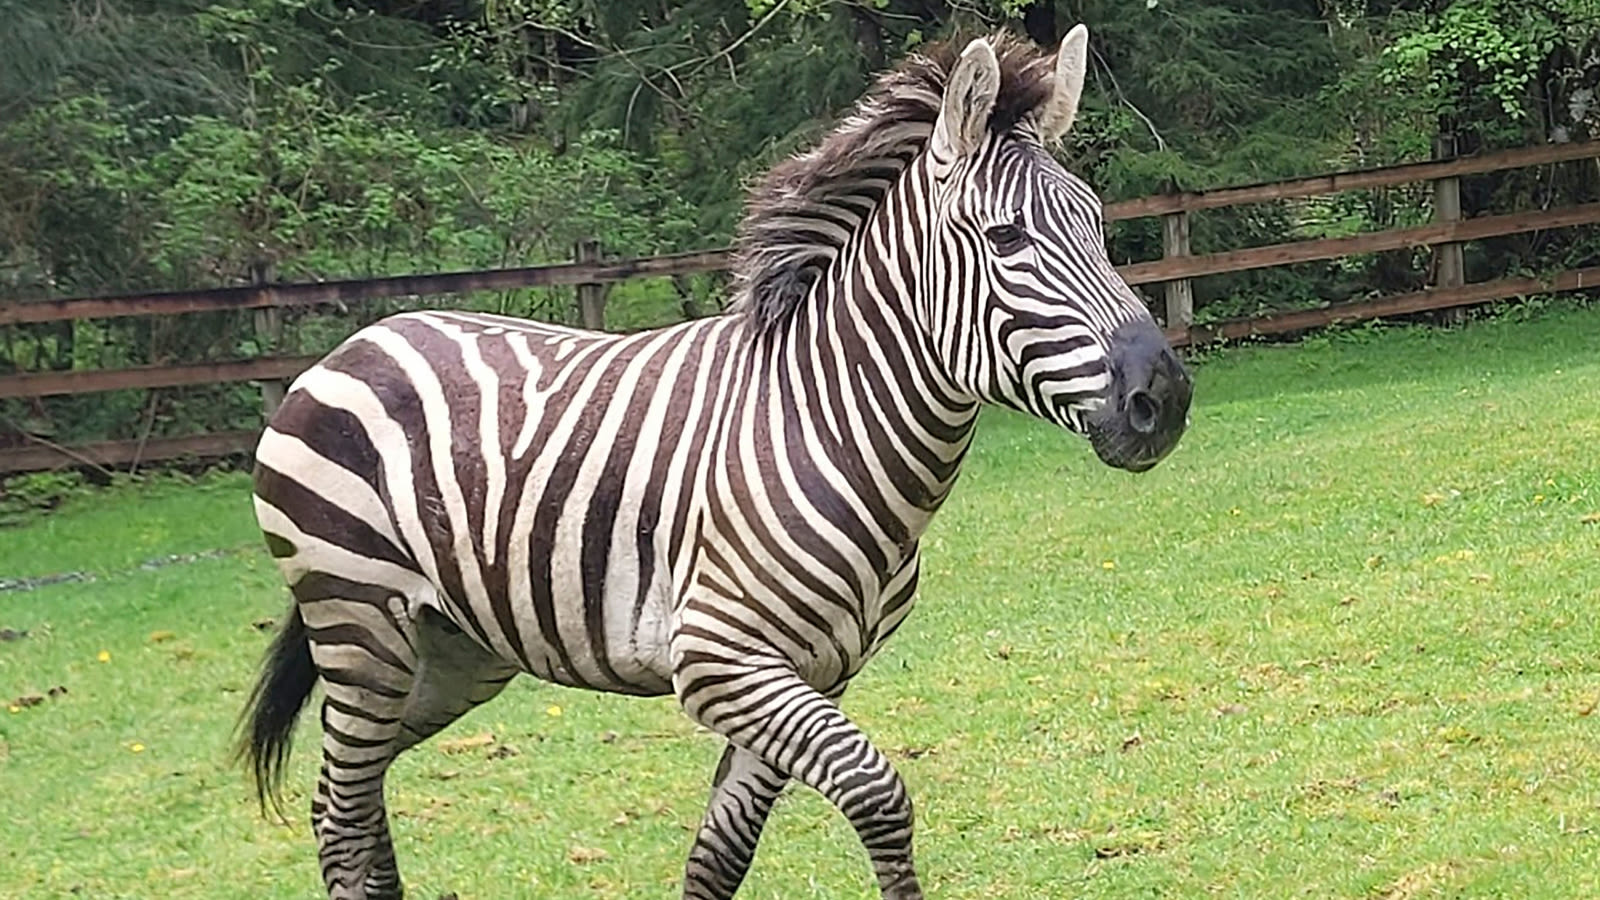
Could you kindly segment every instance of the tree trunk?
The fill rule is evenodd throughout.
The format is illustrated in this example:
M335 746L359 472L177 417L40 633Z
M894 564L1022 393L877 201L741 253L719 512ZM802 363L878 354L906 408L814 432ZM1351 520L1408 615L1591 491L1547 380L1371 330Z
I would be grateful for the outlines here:
M883 36L881 27L876 17L863 5L852 5L848 7L852 22L853 36L868 72L878 72L887 66L887 59L883 44Z
M1061 38L1056 3L1037 0L1023 10L1022 19L1023 28L1029 37L1040 46L1054 48Z

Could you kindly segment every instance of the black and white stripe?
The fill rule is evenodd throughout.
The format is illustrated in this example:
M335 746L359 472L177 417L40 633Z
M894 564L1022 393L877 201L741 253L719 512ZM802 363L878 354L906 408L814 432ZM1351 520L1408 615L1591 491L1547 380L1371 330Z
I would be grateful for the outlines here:
M296 714L317 680L323 685L324 761L311 814L331 898L397 898L401 888L383 807L383 774L396 755L497 694L517 672L580 688L643 695L674 693L689 716L729 740L685 873L684 897L728 899L743 879L771 804L790 777L819 790L848 816L869 853L884 897L921 898L911 856L912 804L895 770L836 704L849 681L910 612L918 578L918 539L956 481L981 402L1003 403L1089 435L1108 462L1137 470L1158 461L1181 433L1189 384L1144 309L1104 258L1097 198L1042 148L1069 124L1081 85L1084 34L1075 29L1055 59L1005 38L907 63L813 152L779 168L754 198L743 236L739 303L731 314L632 336L606 336L495 316L443 311L402 314L361 330L295 382L257 448L256 513L295 599L253 699L245 744L264 794L273 789Z

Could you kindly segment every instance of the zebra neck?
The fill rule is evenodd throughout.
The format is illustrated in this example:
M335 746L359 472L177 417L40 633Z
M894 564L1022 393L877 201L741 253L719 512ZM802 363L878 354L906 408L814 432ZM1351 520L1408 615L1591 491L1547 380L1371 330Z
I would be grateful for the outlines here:
M973 432L977 411L976 401L954 385L915 314L915 287L923 264L907 223L910 205L906 191L893 190L828 272L780 341L773 341L773 365L792 385L794 405L780 413L807 422L823 461L861 497L881 498L882 509L896 520L884 529L896 544L914 543L952 488ZM790 392L781 390L766 395L777 398Z

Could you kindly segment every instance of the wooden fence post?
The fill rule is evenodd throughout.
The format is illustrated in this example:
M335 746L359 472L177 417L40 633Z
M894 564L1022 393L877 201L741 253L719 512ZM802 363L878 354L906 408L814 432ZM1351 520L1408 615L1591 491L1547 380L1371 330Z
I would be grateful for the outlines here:
M1165 282L1165 326L1169 329L1188 329L1194 320L1192 285L1188 277ZM1180 211L1163 215L1163 259L1190 256L1190 235L1188 211Z
M276 355L281 343L282 335L281 309L274 307L259 307L252 312L257 346L262 356ZM260 383L262 399L263 421L270 419L284 398L287 382L282 379L262 379ZM263 289L274 280L275 266L270 261L252 265L252 283Z
M580 320L582 327L593 330L604 330L604 313L608 290L608 285L597 283L581 283L576 286ZM592 239L578 241L575 247L575 259L579 264L598 262L601 256L599 242Z
M1443 288L1459 287L1465 283L1463 244L1458 242L1436 244L1434 248L1434 282L1436 287ZM1433 181L1434 221L1440 223L1460 221L1462 217L1459 176L1447 176ZM1435 137L1433 150L1436 160L1455 157L1455 136L1448 134L1440 134ZM1455 308L1443 313L1445 320L1458 323L1464 320L1463 310Z

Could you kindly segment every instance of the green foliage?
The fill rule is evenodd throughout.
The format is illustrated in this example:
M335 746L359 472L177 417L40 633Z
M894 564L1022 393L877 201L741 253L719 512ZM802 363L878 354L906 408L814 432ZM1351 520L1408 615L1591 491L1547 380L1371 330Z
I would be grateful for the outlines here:
M428 270L529 264L567 258L575 241L593 237L620 254L645 255L679 245L692 230L683 206L640 159L616 147L614 137L597 131L555 153L535 140L502 138L480 132L431 130L360 101L336 105L315 82L278 87L266 77L256 79L261 97L248 122L200 114L161 121L159 140L136 110L115 107L101 94L61 97L0 128L0 145L35 149L15 174L18 186L35 200L36 250L53 260L52 282L71 293L144 284L174 287L231 282L268 263L286 278L344 277Z
M483 78L483 65L463 55L452 57L405 16L356 15L341 5L310 0L207 3L107 1L96 9L69 2L56 17L26 14L31 33L60 36L84 31L89 50L58 40L61 59L30 93L10 96L19 112L0 125L0 274L0 296L46 292L72 295L238 284L260 277L304 280L537 264L570 259L575 241L596 238L611 254L641 256L678 248L694 240L693 216L666 174L620 144L619 136L596 128L556 143L539 134L465 127L454 120L449 98ZM276 350L315 352L333 343L319 333L310 345L269 347L258 338L249 315L210 314L169 321L143 319L0 328L0 372L109 367L235 358ZM0 402L0 415L32 433L73 440L175 434L200 429L247 427L258 421L258 399L248 384L162 392L147 399L136 393ZM203 99L130 88L172 61L162 51L144 62L124 54L129 40L168 34L199 58L191 73L213 87ZM561 293L497 300L500 310L570 315L549 303ZM340 337L380 312L379 305L342 318L329 330ZM109 77L112 61L131 67L126 80ZM412 43L375 50L377 40Z
M69 499L82 496L88 492L82 473L74 471L28 473L0 480L0 529L16 526L29 520L39 513L56 508Z
M1377 80L1388 89L1415 92L1436 111L1453 116L1474 111L1463 106L1464 96L1479 91L1513 123L1524 116L1524 92L1555 43L1557 33L1554 24L1539 15L1530 15L1524 5L1513 7L1522 29L1511 31L1500 14L1509 5L1495 0L1449 4L1435 22L1421 21L1415 31L1403 35L1382 52Z
M1514 146L1551 136L1577 137L1589 132L1597 120L1587 100L1600 73L1600 59L1594 56L1600 36L1600 4L1590 0L1544 0L1533 4L1501 0L1463 0L1421 9L1392 8L1383 2L1358 4L1340 24L1347 56L1339 84L1326 99L1358 116L1358 138L1376 163L1427 156L1436 134L1454 135L1465 151L1481 145Z
M777 159L821 135L879 71L928 42L1003 26L1052 43L1078 20L1090 23L1093 55L1084 107L1061 156L1110 200L1426 158L1442 134L1461 152L1600 134L1600 3L1595 0L1400 2L1393 0L976 1L940 6L913 0L407 0L0 0L0 298L77 295L531 264L569 259L575 240L597 238L607 254L627 256L724 244L735 234L745 186ZM0 328L0 372L78 369L319 351L383 312L438 302L573 322L573 291L565 289L420 299L285 314L281 338L259 335L250 316L219 315ZM254 398L246 386L1 402L0 444L20 441L14 430L66 439L160 435L190 425L254 422ZM1426 186L1199 213L1190 223L1196 253L1419 223L1433 215ZM1194 286L1201 321L1417 288L1425 256L1401 250L1360 259L1201 279ZM1574 165L1469 179L1463 194L1469 216L1592 200L1600 189L1593 169ZM1593 263L1600 238L1572 233L1483 241L1467 248L1472 276ZM715 310L724 281L616 288L612 321L623 329ZM1111 252L1119 263L1161 256L1160 222L1150 219L1115 224Z

